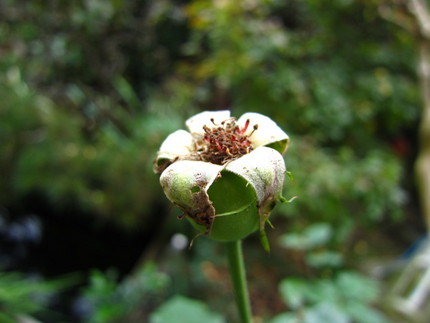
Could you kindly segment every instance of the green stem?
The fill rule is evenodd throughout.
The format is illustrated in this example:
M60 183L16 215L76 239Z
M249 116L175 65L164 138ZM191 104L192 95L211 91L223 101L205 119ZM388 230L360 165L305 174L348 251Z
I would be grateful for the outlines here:
M231 242L227 242L227 254L230 274L233 286L236 302L241 320L242 323L252 323L251 314L251 309L246 279L245 269L242 250L241 240Z

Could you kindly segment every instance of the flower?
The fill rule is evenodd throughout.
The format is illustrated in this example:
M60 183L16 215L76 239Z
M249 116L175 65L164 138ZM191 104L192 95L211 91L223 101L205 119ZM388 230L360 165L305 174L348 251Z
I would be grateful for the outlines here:
M208 111L197 114L186 121L186 125L189 131L178 130L169 135L162 144L154 162L154 172L161 173L160 183L168 199L184 211L183 217L187 217L198 230L216 240L225 241L232 241L241 239L260 228L260 232L264 235L264 225L277 202L283 201L282 190L286 170L282 154L286 151L289 141L288 135L271 119L258 113L246 113L236 120L230 116L230 110L212 112Z

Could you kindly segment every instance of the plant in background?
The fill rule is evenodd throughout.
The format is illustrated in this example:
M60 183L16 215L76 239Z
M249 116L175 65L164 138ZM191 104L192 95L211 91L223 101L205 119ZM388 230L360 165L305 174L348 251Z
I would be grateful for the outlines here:
M14 272L6 272L0 271L0 322L4 323L29 322L36 322L33 317L42 317L42 320L45 321L44 317L48 318L53 314L48 308L49 304L54 296L58 293L76 284L81 279L76 275L69 275L54 280L32 279L25 277L22 273Z
M223 318L219 313L211 312L205 303L181 296L175 296L160 307L150 315L150 323L177 322L179 317L185 318L187 323L198 323L202 322L209 323L222 323L226 321Z
M302 322L306 323L319 322L328 322L341 323L352 322L367 323L371 322L376 323L388 323L387 318L379 311L371 306L379 299L379 286L376 281L355 272L347 271L342 271L331 278L316 278L312 279L292 278L286 278L279 284L279 289L283 300L290 310L289 312L281 313L271 320L270 323L275 323Z
M335 232L330 224L321 222L312 224L301 232L286 233L281 236L279 242L281 246L302 255L303 260L311 277L286 277L279 283L279 290L283 301L288 307L289 311L279 314L270 321L270 323L301 322L307 323L318 322L335 322L386 323L387 319L384 314L373 306L380 297L380 287L377 281L354 271L342 269L344 267L342 254L332 250L328 247L331 241L335 239Z
M78 303L83 322L88 323L120 322L142 322L146 320L146 313L152 311L158 300L165 294L170 281L168 276L159 270L155 264L151 262L147 262L144 266L140 267L137 271L120 281L118 274L115 270L109 270L105 273L95 270L91 273L89 286L84 289L82 296Z
M286 151L289 141L288 135L269 118L257 113L246 113L236 120L230 116L230 111L201 112L185 121L189 131L179 130L169 135L162 144L155 162L155 171L161 173L160 183L168 199L184 211L184 215L200 233L218 241L227 242L227 251L232 279L242 321L249 322L251 317L240 240L259 229L263 247L269 251L269 245L264 229L265 223L269 222L269 215L278 202L284 202L282 191L286 171L282 154Z

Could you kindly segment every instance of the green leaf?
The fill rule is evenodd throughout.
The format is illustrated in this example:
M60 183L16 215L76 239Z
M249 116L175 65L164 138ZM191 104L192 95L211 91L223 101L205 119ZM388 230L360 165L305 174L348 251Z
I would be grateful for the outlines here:
M359 300L363 302L372 302L378 298L378 286L377 282L369 278L353 272L343 272L339 274L336 280L339 290L341 290L345 298L356 300Z
M351 322L348 316L344 312L341 308L332 303L322 302L312 307L307 309L304 313L304 317L303 322L306 323L319 323L323 322L338 323L347 323Z
M313 282L311 292L307 294L308 300L314 303L319 303L323 302L335 304L338 303L341 298L341 292L332 280L324 279Z
M281 281L279 287L282 298L287 305L293 309L298 309L304 305L307 298L307 294L309 289L308 283L303 280L299 279L292 278L288 278Z
M281 313L270 320L269 323L298 323L296 315L293 313Z
M387 318L380 312L372 308L371 305L367 305L362 303L356 302L347 302L343 307L345 312L355 321L353 322L362 323L388 323Z
M328 242L329 240L332 236L332 230L330 225L326 223L317 223L308 227L304 233L305 236L307 240L310 247L316 247L321 246Z
M322 246L327 243L332 236L332 230L329 224L325 223L317 223L308 227L304 232L300 233L294 233L286 234L281 237L280 243L285 247L300 250L310 250L314 248Z
M285 234L281 236L279 241L280 241L281 246L288 248L299 250L306 250L309 248L306 239L301 235L297 233L288 233L290 234Z
M178 323L199 323L203 322L208 323L224 323L224 320L221 315L210 311L205 303L187 298L182 296L175 296L165 303L150 315L149 323L169 323L173 322Z
M330 251L320 251L316 252L312 252L307 254L306 257L306 261L310 266L318 268L327 266L328 267L337 267L341 265L342 263L342 258L341 254L336 252Z

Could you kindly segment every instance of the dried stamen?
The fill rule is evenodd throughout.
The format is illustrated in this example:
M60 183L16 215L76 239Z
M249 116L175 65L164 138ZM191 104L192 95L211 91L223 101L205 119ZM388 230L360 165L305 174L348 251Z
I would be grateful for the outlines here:
M253 130L250 134L245 135L250 123L249 118L245 123L244 127L240 128L233 117L226 120L222 121L220 125L215 124L213 117L211 121L215 127L210 128L206 125L203 126L204 133L203 138L196 141L196 146L197 154L201 160L221 165L232 159L234 159L251 152L254 148L249 138L258 128L257 124L253 125Z

